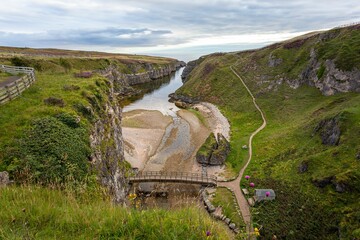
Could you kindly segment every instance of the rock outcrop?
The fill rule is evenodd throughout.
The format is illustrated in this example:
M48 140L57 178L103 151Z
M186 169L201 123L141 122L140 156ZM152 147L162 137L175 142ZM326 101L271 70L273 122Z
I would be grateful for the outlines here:
M129 74L123 74L122 77L128 85L132 86L135 85L146 83L169 75L180 68L186 66L185 62L179 61L172 63L158 67L158 68L151 65L147 65L147 71L141 73Z
M337 116L333 118L323 120L315 127L314 132L315 133L320 133L322 144L327 145L334 146L339 144L341 132L339 124L339 120Z
M342 92L360 92L360 70L355 68L350 71L343 71L338 69L334 61L329 59L322 64L317 60L315 51L312 49L310 53L310 58L309 63L303 71L299 79L294 81L297 82L297 87L305 83L311 86L314 86L320 90L323 94L327 96Z
M230 144L222 134L218 133L216 139L214 134L211 134L197 153L196 158L198 162L199 163L205 165L223 165L230 151Z
M198 60L189 61L186 65L186 66L183 71L181 76L183 84L184 83L188 80L189 73L190 74L195 67L199 65L199 60L201 59L196 59Z
M93 150L92 158L92 162L98 171L100 180L103 185L108 187L109 192L113 197L113 201L118 204L121 204L125 202L126 196L128 189L128 183L126 177L127 170L126 169L126 163L124 157L124 147L121 126L121 109L116 96L116 91L122 88L121 84L123 80L118 78L120 76L116 70L113 70L107 77L109 81L109 91L108 89L109 99L103 107L103 112L102 117L95 122L90 136L90 143Z
M0 172L0 187L9 185L10 181L9 180L9 176L8 172L4 171L2 172Z
M304 173L308 171L308 163L307 161L303 161L303 163L302 161L298 167L298 172L300 173Z
M199 99L195 98L187 97L189 96L179 95L175 93L171 93L170 95L169 93L169 102L182 102L188 104L195 104L199 102Z

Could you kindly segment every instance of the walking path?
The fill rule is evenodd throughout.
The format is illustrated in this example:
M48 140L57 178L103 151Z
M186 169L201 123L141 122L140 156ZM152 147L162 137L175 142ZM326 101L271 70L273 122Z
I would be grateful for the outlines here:
M265 128L267 123L263 112L257 104L255 98L252 93L243 80L237 73L231 65L230 68L234 74L238 77L252 98L254 104L256 108L260 113L263 121L263 123L256 131L252 133L249 139L249 156L247 161L244 167L240 171L238 176L235 180L228 182L218 182L218 186L221 186L229 188L233 191L235 195L244 221L246 225L246 231L248 232L252 231L251 221L251 217L250 208L248 203L240 188L240 182L243 178L243 174L250 162L252 157L252 143L253 137L263 129Z

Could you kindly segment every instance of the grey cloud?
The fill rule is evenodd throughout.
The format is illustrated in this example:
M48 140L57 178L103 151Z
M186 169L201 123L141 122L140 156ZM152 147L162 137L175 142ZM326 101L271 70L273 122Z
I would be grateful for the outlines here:
M205 36L237 35L270 32L298 32L322 29L360 20L360 6L357 0L340 1L336 0L194 0L171 1L167 0L146 0L142 1L124 0L96 0L78 1L62 0L52 1L30 0L12 0L7 8L0 8L0 45L43 47L89 46L110 47L143 47L164 44L176 44L189 42L191 39ZM18 32L26 32L30 34L22 34Z
M96 45L103 46L121 47L142 46L152 46L157 45L160 43L172 44L176 43L177 39L167 37L167 35L173 33L168 30L153 30L145 28L143 29L132 29L108 28L107 29L97 30L78 30L56 31L52 31L41 33L28 34L16 33L0 32L0 45L13 45L22 46L25 44L32 47L42 47L45 45L52 45L48 47L59 47L63 45L88 45L92 46Z

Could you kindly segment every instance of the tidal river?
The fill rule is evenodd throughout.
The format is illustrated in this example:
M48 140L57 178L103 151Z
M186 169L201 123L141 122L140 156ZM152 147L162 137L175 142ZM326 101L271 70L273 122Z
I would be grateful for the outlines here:
M186 110L177 108L174 104L168 101L168 95L176 91L182 84L181 78L182 68L177 71L167 80L157 80L153 83L160 88L151 91L123 108L123 114L122 127L125 146L125 158L132 166L140 171L170 171L193 172L200 173L205 170L196 162L196 152L205 141L213 129L216 129L216 124L210 116L213 116L210 110L203 106L197 106L203 110L202 115L206 114L207 109L209 117L199 118L200 113L193 110ZM188 185L174 184L148 184L140 184L141 189L146 192L154 191L154 189L160 189L160 192L173 188L180 192L188 192L192 189L197 189ZM220 167L210 170L214 173L221 172Z

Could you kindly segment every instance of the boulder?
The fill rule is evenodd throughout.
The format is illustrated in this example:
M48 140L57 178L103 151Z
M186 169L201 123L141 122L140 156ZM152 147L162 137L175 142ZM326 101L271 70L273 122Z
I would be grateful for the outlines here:
M298 167L298 171L299 173L303 173L307 172L308 168L308 163L307 161L303 161L303 163L302 161Z
M198 151L196 155L196 158L199 164L208 165L210 161L211 156L214 148L218 147L217 146L216 138L215 138L214 134L211 134L206 140L205 142Z
M223 165L230 151L230 144L222 134L218 133L217 138L217 146L215 149L214 148L209 161L209 165Z
M231 221L229 218L226 218L225 221L225 223L229 225Z
M167 96L171 99L169 99L169 102L173 102L180 101L184 103L191 104L200 102L197 100L199 99L194 98L194 99L188 96L180 95L175 94L177 93L172 93Z
M8 172L4 171L2 172L0 172L0 188L1 186L5 186L9 185L10 181L9 179L9 175Z
M341 193L345 192L346 190L346 185L343 183L334 183L335 187L335 191Z
M332 181L334 177L332 176L328 177L327 177L320 179L316 179L312 181L314 185L320 188L323 188L332 183Z
M236 227L237 226L233 223L230 223L229 226L230 229L234 230Z
M189 108L189 104L186 103L181 101L175 101L175 106L177 106L179 108L185 109Z

